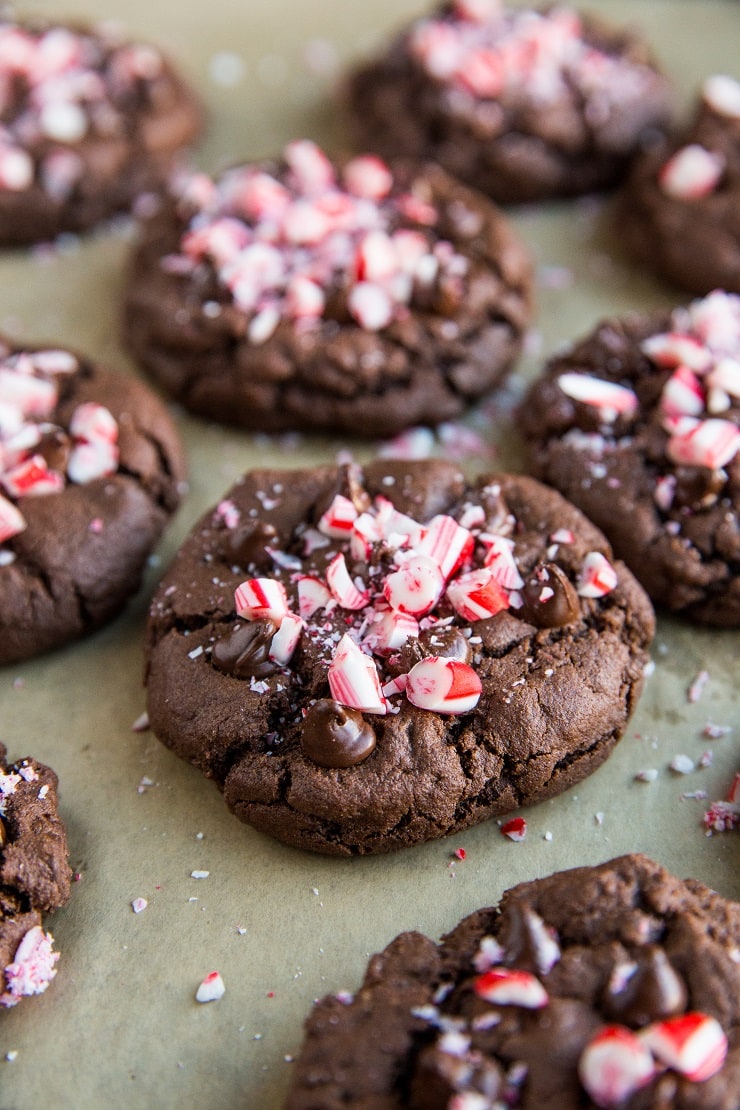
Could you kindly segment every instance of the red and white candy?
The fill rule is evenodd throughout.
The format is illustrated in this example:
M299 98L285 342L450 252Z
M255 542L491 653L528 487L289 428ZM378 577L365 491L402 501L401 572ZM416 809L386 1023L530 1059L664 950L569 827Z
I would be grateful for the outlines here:
M0 543L23 531L27 525L24 517L14 504L0 494Z
M581 1083L593 1101L603 1110L615 1110L653 1079L656 1071L655 1064L651 1053L640 1037L624 1026L618 1025L608 1025L599 1031L583 1050L579 1061L578 1070Z
M459 575L447 585L447 596L454 609L465 620L474 621L487 619L510 606L509 595L498 583L490 568L482 568Z
M327 585L332 596L342 608L350 610L358 610L364 608L369 600L369 591L359 588L350 577L344 554L340 552L335 556L327 567L326 576Z
M474 979L473 988L476 994L485 1001L493 1004L517 1006L528 1009L539 1009L545 1007L549 1001L548 993L538 978L530 972L502 967L494 967Z
M320 579L309 575L302 575L297 580L296 585L298 596L299 615L305 620L309 620L319 609L325 609L332 600L332 596L329 590Z
M419 708L430 710L444 715L464 713L474 709L481 697L482 687L480 678L472 667L460 661L443 657L429 656L418 663L407 673L406 694L409 701Z
M689 144L676 152L662 168L658 178L660 187L666 195L676 199L685 200L699 199L713 192L721 179L725 168L725 160L723 156L712 152L697 144Z
M680 465L698 466L716 469L723 467L733 459L740 449L740 429L731 421L718 418L711 418L706 420L697 421L693 426L670 437L666 448L669 458Z
M368 713L383 715L387 714L387 705L381 689L376 665L371 657L363 652L348 634L344 634L338 645L328 669L328 680L332 697L341 704Z
M283 618L278 629L272 638L269 650L269 658L283 667L288 664L298 644L304 624L302 618L292 613L288 613Z
M397 570L386 577L383 587L383 595L392 609L418 617L430 612L434 607L443 593L445 582L444 577L437 564L429 555L416 554L409 557Z
M690 1012L650 1025L639 1033L642 1042L661 1062L694 1082L701 1082L709 1078L721 1069L728 1051L728 1040L723 1028L715 1018L700 1012Z
M251 620L270 619L279 627L282 621L288 614L290 610L285 588L279 580L268 578L255 578L243 582L236 588L234 598L235 608L238 616Z
M344 538L351 534L358 515L357 509L351 500L340 494L336 494L329 507L322 515L318 523L318 528L320 532L333 538Z
M463 527L453 518L447 515L437 515L430 520L416 546L416 551L421 555L428 556L436 563L445 579L450 578L471 556L474 545L473 535L467 528Z
M637 396L632 389L594 376L575 372L565 372L558 377L558 384L561 390L572 399L599 409L600 418L608 423L612 423L621 415L629 418L635 414L639 404Z
M580 596L590 598L600 598L613 591L619 581L616 570L602 553L593 551L587 554L584 559L577 586L577 592Z

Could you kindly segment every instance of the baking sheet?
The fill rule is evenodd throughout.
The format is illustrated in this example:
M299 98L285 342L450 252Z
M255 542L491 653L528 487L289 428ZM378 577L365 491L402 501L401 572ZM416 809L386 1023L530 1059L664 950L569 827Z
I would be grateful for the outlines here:
M177 413L191 464L189 494L149 570L146 585L124 616L94 637L34 662L0 670L0 735L14 757L31 754L57 769L75 873L72 901L49 922L62 954L57 978L46 994L0 1014L0 1108L245 1107L269 1110L282 1104L310 1001L329 990L357 987L368 957L405 928L437 936L478 906L494 903L508 885L572 865L595 863L633 849L647 852L677 874L697 876L727 896L740 897L740 835L705 836L700 821L707 803L684 795L706 790L710 800L723 797L738 763L740 634L698 629L661 617L653 650L655 669L624 739L606 765L572 792L527 810L528 834L523 844L510 842L492 821L457 837L384 858L337 861L290 850L240 824L227 811L215 787L132 724L145 708L141 677L141 638L147 603L157 578L194 521L244 469L256 464L301 465L333 460L339 450L367 460L377 445L301 437L271 440L209 425ZM292 138L308 135L337 150L346 137L330 97L343 63L364 53L423 5L405 0L269 0L211 0L206 6L182 0L77 0L75 7L51 0L23 9L48 15L122 19L132 32L165 45L200 91L211 115L211 130L197 157L208 171L235 159L271 154ZM527 354L505 396L471 414L466 426L483 439L481 457L465 464L519 468L521 460L508 420L511 405L544 356L609 312L675 304L682 296L629 267L617 253L602 203L588 200L522 210L512 217L534 252L538 268L538 311ZM0 328L28 340L66 342L133 374L119 343L117 307L131 232L125 223L91 238L65 240L55 250L0 256ZM732 0L601 0L581 7L644 27L686 106L704 75L737 71L740 6ZM201 978L220 969L227 991L219 1002L200 1006L193 998ZM710 749L713 765L679 777L667 765L680 752L696 760ZM716 742L701 735L706 722L735 727ZM699 701L688 701L688 688L702 670L709 675ZM646 767L659 770L654 784L634 780ZM453 435L442 450L459 452L461 436ZM146 898L148 907L136 916L129 903Z

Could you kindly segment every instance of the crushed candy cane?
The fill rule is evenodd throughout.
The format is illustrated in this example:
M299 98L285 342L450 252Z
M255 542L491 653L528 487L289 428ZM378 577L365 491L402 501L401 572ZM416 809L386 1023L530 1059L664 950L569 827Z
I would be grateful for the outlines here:
M26 498L52 495L62 491L68 482L83 484L116 472L119 458L117 422L107 408L94 402L85 402L74 409L66 429L50 422L60 394L58 379L77 370L78 362L68 352L51 349L35 351L13 351L0 343L0 544L23 531L27 525L19 502Z
M400 709L393 699L401 697L419 708L445 715L460 715L474 710L484 691L475 667L475 653L482 639L473 633L475 622L491 619L503 610L520 608L523 580L514 553L515 521L509 514L502 519L482 509L487 498L496 506L501 488L494 483L482 489L480 504L465 502L459 509L460 519L440 513L424 524L396 509L390 498L380 494L373 499L357 490L350 463L346 470L347 492L336 493L318 519L318 526L300 533L302 540L310 531L313 537L302 559L277 560L275 577L250 577L237 586L233 600L239 618L262 623L268 640L267 656L278 668L289 667L294 653L310 643L324 663L331 697L348 708L382 716ZM599 599L610 593L618 583L616 573L604 556L593 551L584 558L581 595ZM423 658L410 661L404 670L396 662L409 641L418 640L423 633L429 639ZM448 657L444 648L447 633L460 635L465 657ZM232 515L222 502L214 513L214 524L225 529ZM270 680L251 676L250 687L257 693L272 689ZM562 544L573 543L573 533L555 530Z
M517 842L521 842L525 839L527 831L527 823L525 818L518 817L509 820L500 826L501 833L513 841Z
M363 330L381 331L406 316L419 288L427 291L441 280L460 289L468 264L434 229L439 217L435 207L412 192L400 193L389 167L375 155L359 155L338 170L317 145L307 139L292 142L283 150L283 172L247 165L229 168L220 178L204 186L203 175L196 174L181 181L179 199L189 222L180 242L180 253L166 256L162 264L165 271L189 273L210 263L238 309L248 317L247 338L256 347L269 341L285 320L298 330L311 330L333 309L334 293L342 297L348 313Z
M630 64L628 79L625 74L626 60L598 48L593 41L586 41L579 15L568 7L555 6L546 11L518 10L491 0L458 0L443 16L420 20L411 28L408 50L434 81L451 88L456 93L483 100L497 99L541 107L569 93L584 103L586 117L599 117L627 78L634 96L649 89L650 75L646 66Z
M202 980L197 989L195 996L196 1001L200 1003L206 1003L216 1001L222 998L225 993L225 985L221 974L217 971L212 971Z
M740 828L740 770L735 775L725 800L715 801L704 814L703 823L708 837L717 832L725 832Z
M17 1004L22 997L44 992L55 975L59 954L53 950L53 938L50 933L45 933L41 927L36 925L26 932L16 949L12 962L4 968L4 983L0 978L0 989L5 988L0 995L0 1006L11 1007Z

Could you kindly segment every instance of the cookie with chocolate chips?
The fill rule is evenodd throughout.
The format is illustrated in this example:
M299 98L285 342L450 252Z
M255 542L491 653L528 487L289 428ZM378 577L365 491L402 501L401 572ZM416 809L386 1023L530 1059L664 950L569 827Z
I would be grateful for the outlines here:
M603 535L560 495L525 476L489 475L469 484L459 468L445 461L406 462L379 460L362 469L353 467L250 471L192 531L161 583L150 610L147 652L148 711L152 728L163 742L215 781L238 818L290 844L334 855L386 852L446 835L568 788L603 763L624 729L638 696L653 628L653 608L630 572L613 558Z
M381 56L357 67L342 91L359 144L386 157L409 157L438 162L449 172L502 203L515 203L583 193L613 185L623 176L632 157L669 122L671 107L670 84L658 69L645 42L634 31L615 27L557 4L540 11L506 5L500 0L453 0L404 28Z
M617 555L628 564L657 605L710 625L729 627L740 626L740 295L717 291L671 313L627 316L602 322L592 334L549 362L542 377L532 385L518 414L534 476L547 480L577 505L605 532Z
M2 113L0 128L0 245L20 245L51 239L61 233L87 229L119 211L128 209L140 194L162 187L178 155L195 140L201 128L201 113L194 96L157 48L124 40L112 24L98 27L12 20L5 15L0 21L0 81Z
M214 181L201 174L182 181L163 208L145 226L131 266L125 301L124 337L132 353L165 390L196 414L262 431L301 429L386 437L408 426L452 420L499 382L518 353L530 315L530 267L525 250L495 205L434 167L387 166L375 157L358 157L338 168L310 141L290 143L279 163L234 166Z
M595 867L584 867L521 884L506 892L498 906L474 912L437 943L418 933L403 933L371 960L358 993L329 995L317 1003L306 1022L303 1046L295 1066L285 1110L337 1110L345 1106L448 1110L453 1107L567 1110L594 1106L610 1110L735 1110L740 1083L740 906L693 880L680 881L646 857L632 854Z
M58 813L57 777L51 769L31 759L7 763L5 746L0 742L0 1007L13 1007L25 996L42 993L56 974L56 964L60 955L53 949L53 937L42 929L42 916L63 906L69 898L71 877L66 832Z
M704 81L692 122L676 135L642 155L634 165L617 207L615 223L619 238L646 269L693 293L706 294L720 287L740 294L740 81L726 75L713 75Z
M118 613L139 587L146 561L179 500L184 467L179 438L165 406L144 383L112 372L67 349L22 347L0 336L0 664L14 663L63 644L99 627Z

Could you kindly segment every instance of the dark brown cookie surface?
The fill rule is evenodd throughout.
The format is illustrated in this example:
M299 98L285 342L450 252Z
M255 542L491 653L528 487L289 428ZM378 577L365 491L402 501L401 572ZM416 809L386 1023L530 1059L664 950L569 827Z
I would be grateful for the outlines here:
M530 314L530 274L526 253L498 210L487 199L453 181L438 168L387 167L376 157L360 157L338 169L309 141L290 143L280 164L234 166L214 182L200 175L183 184L179 195L146 228L132 264L125 306L125 339L132 352L167 391L195 413L258 430L314 429L382 437L417 423L435 424L455 417L500 380L518 352Z
M627 562L657 604L695 619L719 626L738 626L740 617L740 297L718 291L682 309L651 316L630 316L605 322L567 353L550 361L543 377L533 385L520 410L520 423L526 439L533 474L545 478L584 511L607 534L617 554Z
M115 615L139 586L146 559L179 501L183 462L179 440L166 408L147 386L129 377L117 376L67 350L20 348L0 338L0 660L0 664L20 660L62 644L96 628Z
M347 97L360 143L385 155L433 160L503 204L585 192L612 184L622 175L630 158L654 129L664 126L669 116L669 85L656 69L645 44L632 33L608 27L559 5L543 12L506 7L497 0L456 0L404 30L381 58L357 70L347 83Z
M0 23L0 245L18 245L50 239L62 232L87 229L120 210L128 209L139 194L162 186L176 155L193 142L201 127L201 112L192 95L160 52L151 45L126 41L112 26L103 27L19 22L5 18Z
M641 157L634 166L617 209L618 232L632 253L650 270L681 287L696 293L709 293L717 287L740 293L740 82L722 74L706 79L693 123L677 137Z
M318 1002L306 1023L305 1038L286 1105L291 1110L333 1110L341 1106L428 1109L519 1107L523 1110L573 1110L590 1107L656 1110L662 1107L735 1110L740 1086L740 907L694 881L682 882L644 857L635 855L521 884L506 892L499 906L471 914L437 944L418 933L403 933L372 959L358 994L329 996Z
M7 764L5 746L0 742L0 1006L14 1006L23 996L43 992L56 973L58 954L53 949L53 938L41 928L42 916L64 905L69 898L71 875L67 857L68 853L66 832L58 814L57 777L51 769L30 759Z
M456 466L439 460L420 463L378 461L363 468L249 472L191 533L161 584L150 611L147 673L149 721L161 740L216 781L239 818L291 844L331 854L379 853L430 840L564 790L602 763L621 734L638 695L653 624L652 608L631 574L612 560L602 534L556 493L525 477L493 475L469 486Z

